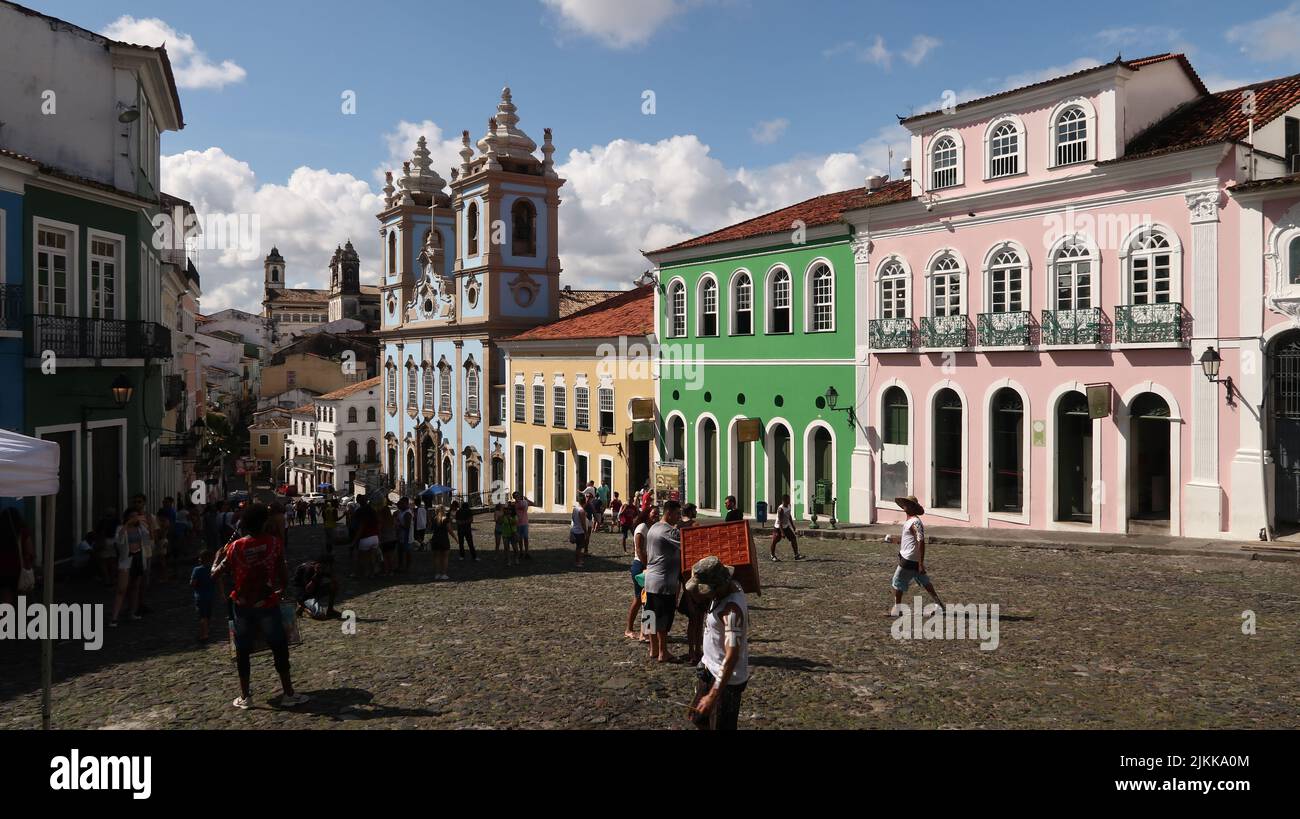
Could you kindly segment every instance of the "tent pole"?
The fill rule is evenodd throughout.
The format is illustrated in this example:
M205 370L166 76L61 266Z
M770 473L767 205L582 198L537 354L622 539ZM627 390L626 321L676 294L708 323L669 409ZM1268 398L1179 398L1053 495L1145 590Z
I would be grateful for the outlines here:
M39 499L45 506L44 512L43 555L44 587L43 594L45 610L47 614L53 610L54 582L54 567L55 495L47 495ZM49 730L51 726L51 696L53 653L53 638L51 629L47 627L45 638L42 644L42 730Z

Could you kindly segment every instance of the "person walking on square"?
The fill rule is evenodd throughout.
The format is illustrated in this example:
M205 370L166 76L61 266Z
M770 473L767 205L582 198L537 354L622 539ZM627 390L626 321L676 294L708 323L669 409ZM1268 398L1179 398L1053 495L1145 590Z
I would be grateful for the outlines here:
M192 569L190 581L198 622L198 642L205 643L209 640L209 624L213 602L216 592L216 585L211 575L212 552L205 548L199 554L196 565Z
M646 539L646 568L645 572L646 608L652 616L649 658L662 664L676 662L668 648L668 635L674 619L680 582L681 564L681 543L679 527L681 520L681 506L678 501L670 500L664 503L662 520L650 527Z
M588 506L585 501L583 493L579 492L575 498L571 514L571 525L569 535L570 542L575 546L575 568L583 568L585 554L592 527L592 521L588 514Z
M770 546L770 559L774 562L779 562L776 551L777 543L783 538L788 539L794 554L795 561L804 559L798 548L797 535L791 505L791 499L788 494L782 496L781 504L777 507Z
M463 502L453 502L452 507L458 547L459 551L458 559L463 561L465 557L465 548L468 543L470 557L472 561L478 561L473 534L473 510L468 499Z
M706 730L736 730L741 700L749 679L748 642L749 621L746 594L733 577L733 569L725 565L715 556L707 556L695 564L685 587L685 594L695 597L706 610L702 658L698 667L695 697L692 707L693 719L697 727Z
M414 522L414 515L410 508L410 500L404 497L398 501L398 512L396 517L397 547L397 563L396 572L405 573L409 570L411 559L411 540Z
M433 555L434 581L445 581L451 579L447 573L451 547L451 534L450 529L452 522L444 508L440 507L433 512L431 543Z
M925 511L914 496L895 498L895 502L907 516L902 525L898 563L891 583L894 594L894 606L890 607L889 616L894 616L905 592L913 581L929 593L941 611L944 607L926 571L925 564L926 539L924 526L921 519Z
M417 499L414 511L414 516L415 536L413 545L415 549L422 550L424 545L424 539L425 533L428 527L429 517L429 512L425 500Z
M517 535L520 547L519 553L521 558L525 560L531 560L529 549L530 542L529 535L529 523L528 510L530 506L534 505L532 501L523 495L521 491L516 491L514 495L518 534Z
M630 568L634 592L628 615L625 637L647 643L648 638L638 625L638 615L642 609L644 590L644 573L647 561L646 544L646 536L651 526L658 521L658 509L652 506L649 510L641 511L634 522L635 532L633 538L633 557Z
M518 562L518 528L514 505L506 505L503 509L499 526L500 539L504 544L506 565L510 566Z
M629 534L632 534L636 528L638 519L642 513L639 507L630 502L621 505L618 514L618 519L622 537L622 547L624 552L627 552Z
M322 515L324 542L324 549L326 554L331 554L333 549L334 537L338 522L338 512L337 503L334 499L330 499L325 505L322 511Z

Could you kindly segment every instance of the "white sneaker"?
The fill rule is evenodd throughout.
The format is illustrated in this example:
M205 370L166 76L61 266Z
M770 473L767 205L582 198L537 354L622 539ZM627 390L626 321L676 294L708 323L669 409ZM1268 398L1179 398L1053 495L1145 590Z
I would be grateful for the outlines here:
M244 710L247 710L251 708L250 698L241 696L233 700L232 705L237 708Z

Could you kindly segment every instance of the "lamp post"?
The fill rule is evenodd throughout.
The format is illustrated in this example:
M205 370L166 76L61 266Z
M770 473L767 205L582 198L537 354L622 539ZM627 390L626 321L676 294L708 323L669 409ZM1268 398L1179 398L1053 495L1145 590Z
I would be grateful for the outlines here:
M1223 378L1218 377L1222 360L1221 356L1214 347L1210 345L1202 354L1199 360L1203 373L1209 382L1225 384L1225 398L1228 406L1235 406L1234 395L1235 388L1231 376Z
M834 386L829 386L823 397L824 397L827 407L833 411L846 411L848 414L848 422L851 427L856 427L857 423L855 408L851 405L842 408L838 407L838 401L839 395Z

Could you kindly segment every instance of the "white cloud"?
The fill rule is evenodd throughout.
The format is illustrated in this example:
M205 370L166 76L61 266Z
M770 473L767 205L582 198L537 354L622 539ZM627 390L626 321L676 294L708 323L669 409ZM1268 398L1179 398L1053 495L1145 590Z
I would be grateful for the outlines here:
M123 15L108 25L101 33L106 37L131 44L153 46L165 45L178 87L182 89L219 88L245 79L247 71L230 59L215 63L198 47L190 35L178 32L159 18L134 18L128 15Z
M914 37L909 47L902 52L903 58L910 64L914 66L919 65L932 50L942 44L940 40L924 34L919 34Z
M452 167L459 167L460 161L461 138L458 133L445 138L442 128L432 121L427 119L415 124L405 120L399 121L392 131L384 134L383 138L387 153L385 159L374 171L375 178L381 188L384 183L384 172L391 170L396 178L401 175L402 163L411 159L419 137L424 136L431 155L432 168L449 183ZM479 136L471 132L471 143L476 142Z
M877 35L871 45L859 51L858 57L861 61L873 63L887 69L890 68L892 60L892 54L886 46L882 36Z
M685 3L678 0L542 0L545 6L558 15L563 28L594 38L610 48L623 49L644 44L668 21L685 10Z
M1295 62L1298 53L1296 44L1300 42L1300 2L1295 2L1286 8L1265 17L1234 26L1227 31L1225 36L1228 41L1238 45L1243 53L1255 60Z
M790 121L786 118L775 118L775 119L760 121L751 131L752 140L759 144L772 144L779 140L788 128Z
M240 248L233 241L227 249L201 250L196 262L203 285L202 308L206 313L234 306L254 313L260 310L263 277L262 258L275 244L287 261L289 275L311 287L328 287L328 261L335 247L351 239L360 255L363 272L376 267L380 249L373 215L381 209L382 197L366 182L350 175L302 166L294 170L285 184L260 183L249 165L214 147L201 151L190 151L161 158L164 189L191 202L201 219L240 213L258 224L260 243L252 248ZM373 281L373 273L363 273L363 278Z

